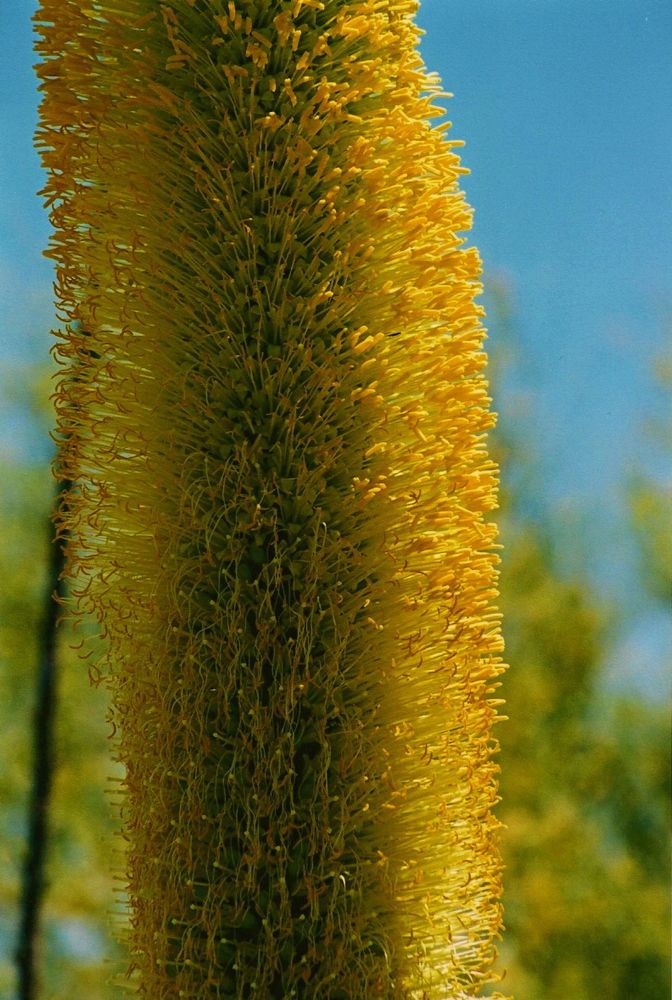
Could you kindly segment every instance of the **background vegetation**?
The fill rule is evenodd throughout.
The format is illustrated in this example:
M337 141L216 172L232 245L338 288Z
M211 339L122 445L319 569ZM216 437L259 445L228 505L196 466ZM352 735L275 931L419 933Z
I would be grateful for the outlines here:
M500 954L505 988L519 1000L651 1000L669 995L669 898L667 866L669 835L669 705L615 692L604 681L605 656L615 624L629 609L609 606L583 575L569 576L561 567L582 565L580 536L569 536L543 511L543 481L534 459L533 418L516 412L511 387L515 370L506 323L495 314L490 320L495 348L494 382L501 419L495 442L504 470L501 522L505 553L501 583L509 672L503 684L509 719L501 728L503 850L506 864L506 934ZM76 655L77 637L65 626L61 634L56 776L41 958L44 998L84 997L107 1000L122 994L111 981L118 952L109 930L123 908L109 867L119 849L111 800L118 771L108 752L105 690L90 687L87 666ZM0 779L2 852L0 856L0 996L11 998L15 989L12 959L29 781L29 728L34 695L35 633L44 603L49 508L53 489L46 462L22 466L5 462L0 468L5 496L0 529L0 573L3 583L0 611L0 757L5 763ZM641 476L629 492L634 535L640 547L641 585L670 612L671 560L663 557L671 541L663 487ZM49 418L43 407L38 416L46 437ZM42 381L37 395L47 397Z

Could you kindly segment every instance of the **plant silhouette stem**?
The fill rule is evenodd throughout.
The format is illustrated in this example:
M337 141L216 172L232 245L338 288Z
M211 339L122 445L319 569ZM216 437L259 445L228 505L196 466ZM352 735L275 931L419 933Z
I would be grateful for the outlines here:
M57 668L56 655L59 600L63 595L64 587L62 576L65 563L63 536L51 541L43 614L38 635L38 659L36 701L33 718L33 753L32 776L29 806L27 846L23 869L18 942L16 953L19 1000L35 1000L37 987L36 955L40 913L45 883L44 873L48 838L48 814L54 767L54 731L57 685ZM65 482L60 485L55 502L69 489L69 483Z

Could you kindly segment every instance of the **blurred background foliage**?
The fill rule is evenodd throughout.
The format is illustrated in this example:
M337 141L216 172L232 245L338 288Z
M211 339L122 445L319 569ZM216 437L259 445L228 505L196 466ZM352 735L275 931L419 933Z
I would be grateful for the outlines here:
M602 597L586 564L586 531L569 532L544 509L541 467L535 456L534 423L518 374L516 325L506 287L491 281L490 326L493 341L491 375L500 421L493 443L502 469L500 522L503 557L500 585L507 660L511 666L502 683L508 721L500 726L500 782L506 930L501 949L502 988L519 1000L650 1000L670 996L670 703L663 690L650 697L622 691L610 681L606 668L631 607ZM640 473L624 488L639 568L638 588L672 615L672 505L668 487ZM580 526L601 515L600 511L585 511ZM633 599L633 608L647 597Z
M39 944L41 974L40 1000L69 998L107 1000L117 994L106 983L119 950L110 933L110 915L115 899L112 865L118 846L115 831L117 824L109 793L121 771L110 756L106 690L91 686L87 665L76 652L82 637L67 623L61 625L58 643L58 685L55 775L50 811L49 861ZM50 587L47 578L48 551L52 534L50 515L55 489L46 455L41 463L0 462L2 501L0 507L0 758L3 762L0 776L0 997L14 1000L16 980L13 957L16 945L21 873L25 854L31 759L31 718L35 701L38 625ZM13 373L12 392L18 399L33 399L32 416L47 441L51 418L47 402L51 389L49 373L27 368Z
M493 444L503 468L501 528L504 547L501 586L509 671L502 684L509 720L499 726L501 777L506 931L501 948L502 989L519 1000L648 1000L669 996L669 705L643 695L620 693L604 681L604 666L615 626L629 609L609 605L584 573L569 576L566 566L582 566L582 534L567 534L543 508L543 480L535 456L534 419L517 398L515 335L505 296L496 296L490 311L493 383L500 422ZM51 810L51 840L41 942L42 998L85 997L89 1000L108 1000L121 994L110 982L120 955L111 933L111 910L124 908L114 889L121 842L110 794L121 772L110 756L105 688L89 686L87 665L77 655L78 636L66 624L61 628L55 789ZM33 707L36 626L45 604L48 518L53 488L46 460L29 466L5 461L0 467L4 488L0 545L0 572L4 584L0 610L0 755L5 764L0 778L2 841L0 860L0 996L12 998L15 990L12 957L25 835L30 759L30 720ZM671 573L669 498L660 484L640 475L626 491L640 556L641 586L670 611ZM46 439L50 418L45 405L37 406L34 420L42 422ZM46 399L45 377L29 373L36 385L35 398ZM567 546L576 546L575 558L567 558Z

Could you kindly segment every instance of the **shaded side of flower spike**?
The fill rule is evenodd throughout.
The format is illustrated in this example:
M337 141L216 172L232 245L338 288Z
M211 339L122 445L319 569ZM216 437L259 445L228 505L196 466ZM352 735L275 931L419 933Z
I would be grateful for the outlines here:
M478 256L459 235L471 222L458 182L462 167L442 128L431 127L440 86L421 64L412 0L227 2L130 0L44 0L37 15L44 98L38 141L49 176L46 192L56 230L49 253L57 262L57 295L68 326L57 351L65 367L58 398L63 472L74 484L66 503L74 603L101 621L118 736L117 751L126 768L124 830L128 851L130 981L146 998L215 997L353 1000L476 997L488 981L500 919L493 725L501 641L496 608L495 531L487 516L496 500L496 470L487 455L486 434L493 421L483 369Z

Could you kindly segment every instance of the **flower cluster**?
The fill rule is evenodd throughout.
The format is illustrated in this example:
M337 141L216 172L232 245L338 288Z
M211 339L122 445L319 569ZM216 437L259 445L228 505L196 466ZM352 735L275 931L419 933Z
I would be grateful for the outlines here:
M56 351L65 368L57 395L62 475L74 482L63 510L69 528L73 604L101 622L118 735L117 752L126 769L123 815L130 908L131 981L146 998L289 998L351 1000L473 997L488 980L500 918L493 724L501 642L496 608L495 531L486 514L495 505L496 473L484 440L492 421L483 367L478 254L463 245L471 215L457 184L463 169L443 126L432 127L439 87L420 60L412 0L44 0L37 16L44 96L38 140L47 169L58 299L67 327Z

